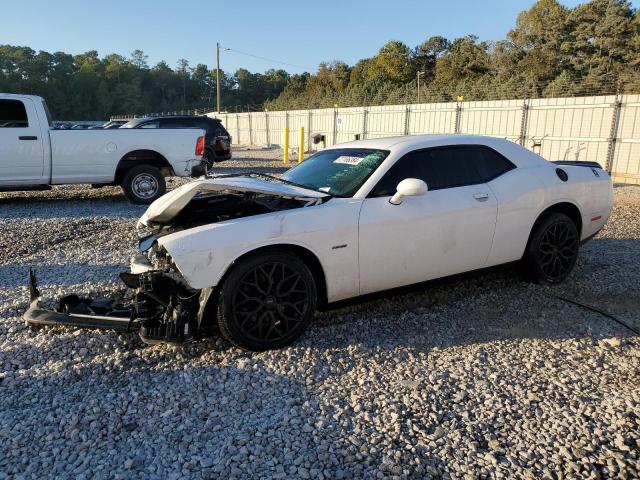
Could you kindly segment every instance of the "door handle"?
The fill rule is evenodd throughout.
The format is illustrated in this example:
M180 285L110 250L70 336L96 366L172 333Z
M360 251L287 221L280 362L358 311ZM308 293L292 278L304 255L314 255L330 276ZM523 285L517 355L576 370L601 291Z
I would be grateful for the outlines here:
M477 193L473 195L474 199L480 202L483 202L488 200L489 196L489 194L487 193Z
M36 136L19 136L19 140L37 140L38 137Z

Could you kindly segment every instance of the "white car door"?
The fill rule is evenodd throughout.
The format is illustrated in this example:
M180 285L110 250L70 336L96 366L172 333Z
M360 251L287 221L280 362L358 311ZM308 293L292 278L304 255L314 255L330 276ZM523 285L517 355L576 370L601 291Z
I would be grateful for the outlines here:
M15 185L36 184L41 182L44 174L44 152L42 136L35 107L31 99L20 99L0 99L0 185Z
M473 270L484 267L491 249L497 216L497 202L487 184L483 182L477 169L473 164L473 156L469 147L448 147L415 151L404 156L393 165L363 202L359 220L359 258L361 295ZM424 195L403 198L399 206L388 203L398 183L405 178L417 178L425 181L430 190Z

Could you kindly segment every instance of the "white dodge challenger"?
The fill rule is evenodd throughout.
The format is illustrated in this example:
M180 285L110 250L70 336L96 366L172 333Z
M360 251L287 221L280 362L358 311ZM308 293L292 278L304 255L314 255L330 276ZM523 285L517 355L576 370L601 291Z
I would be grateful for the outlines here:
M170 192L153 203L138 223L147 232L140 242L142 254L133 259L130 272L120 275L134 293L129 307L70 296L62 300L56 313L39 308L34 276L32 282L32 305L24 316L29 324L87 324L103 322L136 324L146 342L179 342L209 334L216 328L232 343L242 348L257 351L282 347L296 340L306 328L318 307L353 297L517 261L522 262L533 281L551 284L562 282L573 269L581 243L591 238L605 225L612 208L612 185L608 174L595 162L549 162L509 140L488 137L453 135L428 135L374 139L345 143L320 151L278 178L256 173L218 176L196 180Z

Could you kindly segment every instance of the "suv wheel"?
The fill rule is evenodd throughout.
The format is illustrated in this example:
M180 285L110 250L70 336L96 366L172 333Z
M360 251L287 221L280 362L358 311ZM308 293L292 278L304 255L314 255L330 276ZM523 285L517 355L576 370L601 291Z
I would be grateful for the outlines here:
M317 300L317 291L313 276L308 268L297 256L287 253L265 253L248 258L235 266L223 284L220 293L218 303L218 323L221 333L233 344L246 350L259 351L281 348L290 344L302 335L315 312Z
M166 192L166 186L165 179L157 168L149 165L140 165L132 168L126 172L121 185L124 193L131 202L137 204L149 204L161 196Z

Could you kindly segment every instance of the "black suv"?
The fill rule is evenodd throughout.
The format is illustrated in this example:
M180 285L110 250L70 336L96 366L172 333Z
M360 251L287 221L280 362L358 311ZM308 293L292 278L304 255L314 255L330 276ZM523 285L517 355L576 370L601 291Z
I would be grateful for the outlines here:
M213 167L213 163L231 159L231 137L218 118L216 119L204 116L172 116L140 118L131 120L120 128L159 128L164 129L175 128L197 128L205 130L206 136L205 156L209 168Z

